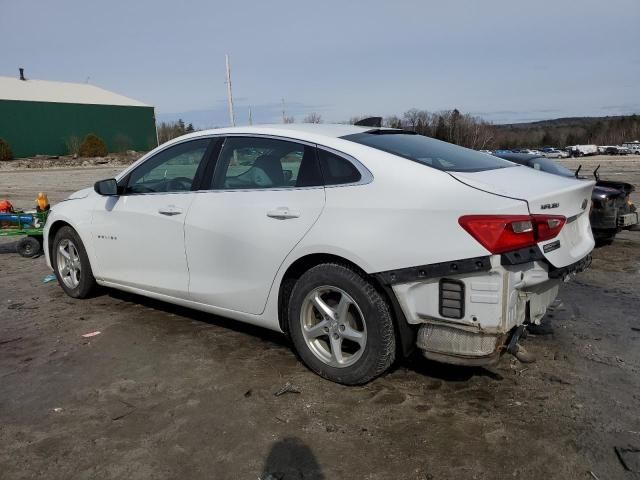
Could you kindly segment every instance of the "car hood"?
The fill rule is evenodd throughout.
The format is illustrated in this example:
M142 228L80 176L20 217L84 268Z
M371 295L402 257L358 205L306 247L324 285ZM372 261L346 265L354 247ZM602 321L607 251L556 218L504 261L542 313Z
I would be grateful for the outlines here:
M75 200L82 199L87 197L94 191L92 187L88 187L83 189L82 189L71 194L65 199L65 201L70 200Z

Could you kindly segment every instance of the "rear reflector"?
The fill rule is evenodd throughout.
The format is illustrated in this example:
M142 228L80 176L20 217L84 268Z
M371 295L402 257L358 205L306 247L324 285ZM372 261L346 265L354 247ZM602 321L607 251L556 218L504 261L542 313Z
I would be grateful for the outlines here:
M459 224L472 236L489 251L494 254L502 253L532 246L539 242L552 239L557 236L567 220L564 216L546 215L467 215L459 218Z
M459 319L464 317L465 296L464 283L460 281L447 279L441 279L439 283L439 314L443 317Z

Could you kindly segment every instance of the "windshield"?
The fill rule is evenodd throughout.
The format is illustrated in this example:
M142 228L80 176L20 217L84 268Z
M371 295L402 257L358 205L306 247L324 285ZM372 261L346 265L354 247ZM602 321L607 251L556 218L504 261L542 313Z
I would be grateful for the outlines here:
M374 148L418 162L443 171L474 172L515 166L514 163L490 155L410 132L395 130L375 130L367 132L349 135L341 138Z
M569 177L574 177L574 173L565 167L556 163L548 158L541 157L537 157L530 161L530 166L538 170L557 175Z

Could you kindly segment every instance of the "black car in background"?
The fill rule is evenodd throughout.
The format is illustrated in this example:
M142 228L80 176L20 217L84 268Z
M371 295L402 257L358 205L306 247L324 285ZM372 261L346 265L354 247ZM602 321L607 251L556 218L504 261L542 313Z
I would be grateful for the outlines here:
M598 245L611 244L616 234L622 230L640 230L639 215L630 199L630 195L635 189L633 185L625 182L602 180L598 177L597 168L594 174L597 183L592 192L592 205L590 213L590 221L594 237ZM549 173L568 177L585 178L576 176L580 169L575 173L550 159L536 155L512 153L495 153L494 155L513 162Z

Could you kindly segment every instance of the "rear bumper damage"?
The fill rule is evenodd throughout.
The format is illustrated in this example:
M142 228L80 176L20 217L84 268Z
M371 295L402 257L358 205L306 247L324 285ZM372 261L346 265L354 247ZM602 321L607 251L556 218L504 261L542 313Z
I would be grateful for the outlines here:
M556 298L560 284L567 276L581 271L589 266L591 259L589 255L572 265L559 269L553 268L532 250L518 255L517 259L495 255L377 274L380 280L390 286L408 323L418 329L416 343L425 357L442 362L465 365L488 365L496 363L523 330L520 326L531 323L539 324L548 307Z

